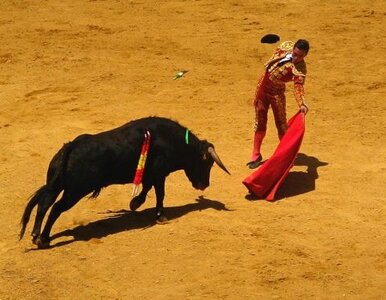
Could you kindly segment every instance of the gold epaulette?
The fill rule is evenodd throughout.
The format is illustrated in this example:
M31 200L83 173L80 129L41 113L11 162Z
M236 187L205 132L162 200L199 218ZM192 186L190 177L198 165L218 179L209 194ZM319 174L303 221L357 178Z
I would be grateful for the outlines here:
M290 51L292 50L294 46L294 42L292 41L285 41L279 45L278 49L285 51Z

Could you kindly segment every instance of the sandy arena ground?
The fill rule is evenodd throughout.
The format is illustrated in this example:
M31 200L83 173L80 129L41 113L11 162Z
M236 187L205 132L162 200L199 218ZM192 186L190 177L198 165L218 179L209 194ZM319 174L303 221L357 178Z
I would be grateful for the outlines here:
M1 211L0 274L0 299L386 299L386 217L385 200L386 170L385 105L386 79L386 10L384 1L325 0L256 1L252 0L140 1L99 0L91 1L49 0L44 1L2 0L0 4L0 162L0 207ZM18 241L20 219L29 196L44 183L48 163L62 144L83 133L94 133L113 128L134 119L151 115L170 117L188 127L201 138L211 141L232 175L228 176L216 166L212 170L211 186L203 192L193 189L182 171L168 176L165 203L169 224L157 226L154 221L155 196L153 190L138 214L127 210L133 185L112 186L103 190L97 200L84 199L60 217L53 229L50 249L37 251L30 239L31 222L23 240ZM311 110L306 118L306 132L298 162L280 191L280 201L246 201L247 190L240 182L251 172L245 165L250 155L254 114L251 103L257 80L275 45L260 44L260 37L271 32L279 34L283 40L305 38L310 41L306 95ZM278 142L271 114L269 128L263 147L263 156L270 157ZM288 117L292 116L297 109L290 86L288 92ZM173 80L174 73L182 69L190 71L178 80Z

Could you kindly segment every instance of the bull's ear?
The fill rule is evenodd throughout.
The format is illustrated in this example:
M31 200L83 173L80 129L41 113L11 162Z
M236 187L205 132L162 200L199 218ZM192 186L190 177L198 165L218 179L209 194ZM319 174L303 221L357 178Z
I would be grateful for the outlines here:
M201 149L198 151L200 151L202 159L206 161L210 156L210 154L208 152L208 148L212 146L213 145L209 143L205 140L203 141L201 141L199 149Z

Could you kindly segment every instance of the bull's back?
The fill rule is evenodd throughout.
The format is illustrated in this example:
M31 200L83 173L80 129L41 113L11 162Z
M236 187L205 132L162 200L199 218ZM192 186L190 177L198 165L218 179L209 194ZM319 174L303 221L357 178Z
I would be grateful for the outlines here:
M93 135L90 135L79 140L75 140L76 144L68 157L66 175L73 184L82 184L92 186L105 186L115 183L124 183L131 182L134 174L139 155L140 150L138 138L135 134L121 130L114 130Z
M151 142L151 151L160 148L155 144L162 144L161 141L172 138L177 130L182 130L179 124L166 118L154 117L148 117L132 121L114 129L95 134L84 134L79 136L71 142L67 144L56 154L51 162L47 177L54 177L60 167L64 169L61 171L66 187L83 187L87 191L102 187L116 183L120 184L132 182L138 162L145 132L148 130L152 133Z

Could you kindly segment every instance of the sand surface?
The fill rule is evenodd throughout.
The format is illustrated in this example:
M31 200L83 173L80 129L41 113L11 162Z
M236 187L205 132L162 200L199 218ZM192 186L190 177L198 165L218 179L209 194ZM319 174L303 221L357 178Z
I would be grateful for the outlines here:
M380 0L368 1L303 0L277 1L228 0L164 1L71 1L67 0L21 1L2 0L0 4L0 212L0 299L386 299L386 217L385 200L386 172L385 103L386 83L385 2ZM30 240L31 222L23 240L18 242L20 218L30 195L44 183L48 164L52 157L63 144L84 133L94 133L113 128L134 119L150 115L169 117L188 127L201 138L211 141L232 175L228 176L216 166L212 169L211 186L203 192L193 189L184 172L174 173L167 178L165 205L170 224L156 225L154 218L155 194L151 191L147 201L137 214L127 210L133 185L117 185L104 189L97 200L84 199L59 218L52 231L54 237L49 250L37 250ZM257 80L275 45L260 44L260 37L269 32L278 33L283 40L305 38L311 42L305 95L311 110L306 118L306 131L299 160L281 190L280 200L274 202L246 200L247 190L240 182L251 172L245 165L250 156L254 113L251 104ZM272 154L278 142L271 113L268 132L262 150L266 158ZM297 108L289 85L287 102L289 117L296 113ZM189 70L183 78L172 80L177 70Z

